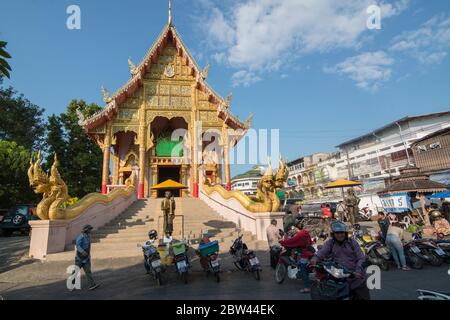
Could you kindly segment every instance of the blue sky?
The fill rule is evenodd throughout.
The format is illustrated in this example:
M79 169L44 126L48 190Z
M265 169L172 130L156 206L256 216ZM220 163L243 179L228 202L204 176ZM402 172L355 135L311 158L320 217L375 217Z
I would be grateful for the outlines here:
M341 1L327 0L173 0L174 24L193 55L201 66L211 63L208 81L223 97L233 91L232 112L244 120L254 112L253 128L280 129L280 152L289 159L319 151L332 151L337 144L407 115L450 110L450 2L446 0L402 0L392 1L346 0ZM167 0L148 0L108 1L104 0L50 1L1 0L0 39L7 41L13 70L11 81L6 81L33 102L46 109L47 114L62 112L72 98L79 98L102 105L101 85L105 85L112 93L129 79L128 56L138 63L167 22ZM66 25L66 8L73 3L81 7L81 30L67 30ZM366 7L376 3L381 7L381 30L368 30ZM242 166L233 168L233 174L249 168Z

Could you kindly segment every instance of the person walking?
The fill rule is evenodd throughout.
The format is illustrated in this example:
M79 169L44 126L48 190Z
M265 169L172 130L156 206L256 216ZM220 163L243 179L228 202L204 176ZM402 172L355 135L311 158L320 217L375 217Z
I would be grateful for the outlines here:
M345 222L345 216L346 208L344 203L341 199L341 201L339 201L336 207L336 219L342 222Z
M386 242L386 238L388 230L390 225L390 221L383 211L379 211L381 212L378 212L378 223L380 230L382 241L384 243Z
M397 265L398 269L401 269L405 271L409 271L411 269L406 265L406 261L402 241L404 237L404 230L400 227L400 223L395 222L389 226L386 237L386 244L390 250L395 262Z
M169 190L165 192L165 197L161 203L161 209L163 214L164 224L164 233L169 239L172 235L173 231L173 222L175 215L175 209L176 209L174 197L173 199L172 194Z
M90 233L93 228L91 225L85 225L82 230L82 232L76 239L76 249L75 264L78 268L83 269L88 280L89 290L93 290L99 287L99 284L96 284L93 278L91 268L91 244Z
M281 240L282 236L281 236L279 228L277 226L277 220L273 219L271 222L271 224L267 227L266 231L268 243L270 250L270 264L273 269L275 269L278 262L278 256L279 255L275 254L280 252L280 245L279 241Z

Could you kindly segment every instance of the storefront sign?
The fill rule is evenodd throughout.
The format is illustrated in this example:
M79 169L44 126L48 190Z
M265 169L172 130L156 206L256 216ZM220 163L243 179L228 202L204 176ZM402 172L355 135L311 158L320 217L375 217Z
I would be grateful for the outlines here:
M383 207L386 212L393 213L399 213L411 210L412 209L410 196L406 193L397 193L399 194L394 194L382 196L380 198Z

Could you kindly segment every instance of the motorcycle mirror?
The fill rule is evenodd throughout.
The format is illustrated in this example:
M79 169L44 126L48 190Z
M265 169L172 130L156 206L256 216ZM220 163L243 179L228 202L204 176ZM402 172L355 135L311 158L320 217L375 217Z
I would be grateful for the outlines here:
M142 247L142 246L139 242L137 245L138 248Z
M236 230L239 234L241 232L241 228L236 228Z

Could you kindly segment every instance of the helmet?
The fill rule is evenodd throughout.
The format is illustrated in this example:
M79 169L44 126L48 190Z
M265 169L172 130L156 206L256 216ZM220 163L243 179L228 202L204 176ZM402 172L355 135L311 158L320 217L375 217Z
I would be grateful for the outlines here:
M348 232L347 227L345 224L339 221L338 221L331 223L331 229L332 233L344 232Z
M149 239L153 240L157 238L158 236L158 234L156 230L151 230L151 232L150 230L148 234L149 238Z
M431 217L435 219L441 217L441 215L440 211L436 210L433 210L430 215Z

